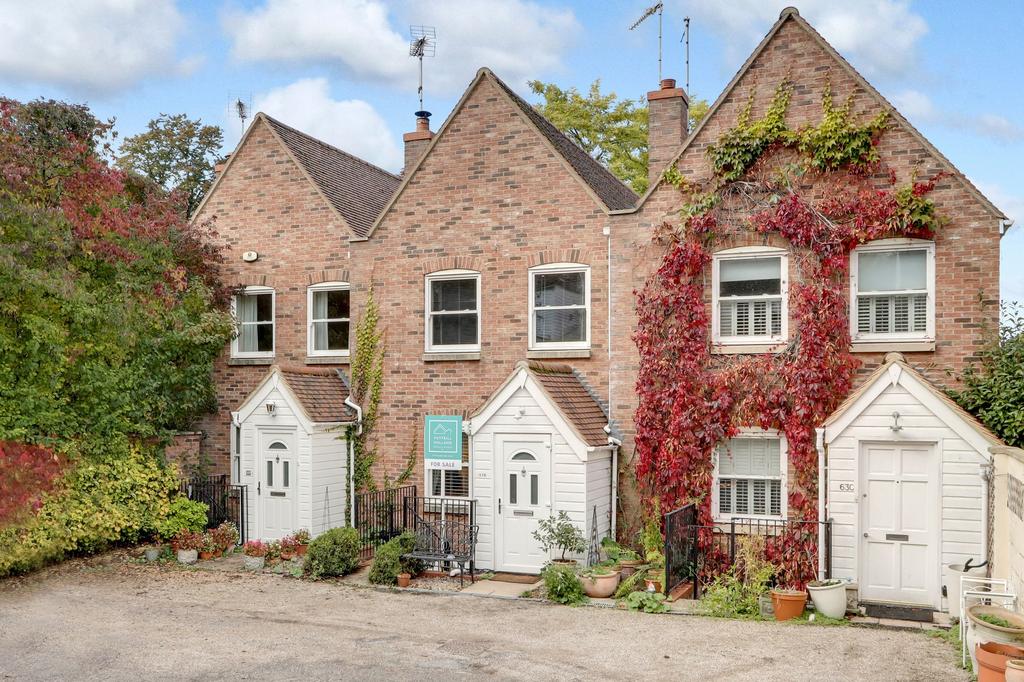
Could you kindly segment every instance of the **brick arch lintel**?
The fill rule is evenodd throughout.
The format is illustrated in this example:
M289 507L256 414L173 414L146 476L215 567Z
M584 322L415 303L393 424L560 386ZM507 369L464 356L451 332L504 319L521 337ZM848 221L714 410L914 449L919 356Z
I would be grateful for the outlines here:
M591 265L592 254L585 250L577 248L564 248L560 249L550 249L530 254L528 258L528 267L534 267L547 264L558 263L572 263L584 265Z
M469 270L477 272L481 271L481 263L479 258L475 256L446 256L438 258L430 259L423 262L422 266L424 276L437 272L448 270Z
M346 269L334 268L336 269L325 269L308 273L307 280L308 285L313 285L328 282L341 282L350 283L350 272Z

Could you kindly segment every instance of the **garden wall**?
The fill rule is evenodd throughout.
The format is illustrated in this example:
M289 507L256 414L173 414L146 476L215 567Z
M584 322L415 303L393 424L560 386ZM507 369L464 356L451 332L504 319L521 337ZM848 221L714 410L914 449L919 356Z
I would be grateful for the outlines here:
M993 489L992 558L992 577L1009 579L1010 590L1018 595L1017 610L1024 613L1024 449L1010 447L992 447L994 471Z

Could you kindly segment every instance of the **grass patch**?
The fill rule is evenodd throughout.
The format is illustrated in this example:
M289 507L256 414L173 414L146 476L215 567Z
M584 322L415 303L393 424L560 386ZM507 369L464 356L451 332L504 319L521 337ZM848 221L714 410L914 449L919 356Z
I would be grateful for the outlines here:
M960 635L960 629L958 624L954 623L952 627L947 630L939 629L934 629L925 631L928 636L937 639L945 641L953 650L955 654L955 663L957 668L963 669L972 672L972 664L970 656L966 656L966 665L962 653L962 641Z

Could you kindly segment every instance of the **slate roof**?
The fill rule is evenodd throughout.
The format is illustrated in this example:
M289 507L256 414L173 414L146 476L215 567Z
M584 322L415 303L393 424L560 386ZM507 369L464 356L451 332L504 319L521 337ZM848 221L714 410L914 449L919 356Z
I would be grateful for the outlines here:
M354 420L354 414L344 402L350 394L348 385L339 370L324 368L279 367L278 371L289 388L295 395L313 422L350 422Z
M618 210L632 208L639 199L638 195L575 143L566 136L500 79L491 72L495 81L527 116L535 126L547 139L610 210Z
M609 422L607 414L595 395L583 379L570 365L558 363L545 363L530 361L524 364L566 418L576 429L589 446L608 446L608 434L604 429Z
M357 237L365 237L377 216L393 195L401 182L400 178L372 164L299 131L265 114L261 115L298 161L330 203L344 219Z

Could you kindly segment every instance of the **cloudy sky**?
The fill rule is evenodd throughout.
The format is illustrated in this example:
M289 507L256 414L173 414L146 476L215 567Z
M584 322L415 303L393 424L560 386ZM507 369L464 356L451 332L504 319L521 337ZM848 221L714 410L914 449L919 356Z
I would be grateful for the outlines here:
M434 112L436 129L478 67L486 65L522 93L527 79L538 78L583 88L596 78L623 97L640 98L657 84L656 24L652 21L633 32L626 30L650 1L533 0L0 0L0 94L21 99L49 97L86 102L102 117L115 117L121 135L137 133L156 114L182 112L225 127L228 148L235 145L242 130L230 104L237 99L393 171L401 167L401 134L412 129L416 100L416 61L408 56L409 25L433 25L438 32L437 54L426 63L426 108ZM796 4L807 19L999 206L1019 222L1003 240L1002 290L1004 298L1024 300L1024 61L1016 45L1024 18L1024 4L1013 0L965 3L960 0L805 0ZM713 100L790 0L666 0L665 76L683 77L682 20L692 17L691 92Z

